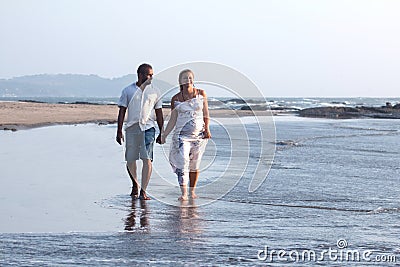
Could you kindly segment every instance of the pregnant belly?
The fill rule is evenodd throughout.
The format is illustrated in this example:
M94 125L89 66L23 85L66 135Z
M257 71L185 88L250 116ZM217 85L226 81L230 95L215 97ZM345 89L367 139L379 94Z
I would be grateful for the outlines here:
M180 131L180 135L187 136L197 136L201 133L203 132L204 124L203 120L198 120L190 120L184 124Z

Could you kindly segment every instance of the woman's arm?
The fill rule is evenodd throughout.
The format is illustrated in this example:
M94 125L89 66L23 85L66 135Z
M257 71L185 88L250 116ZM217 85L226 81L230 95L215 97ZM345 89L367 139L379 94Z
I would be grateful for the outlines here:
M161 136L162 143L165 143L165 141L170 132L173 130L176 124L177 118L177 112L174 105L175 99L177 97L173 96L171 100L171 109L170 118L167 125L165 130L164 131Z
M204 98L203 105L203 120L205 125L204 128L205 128L204 133L204 138L210 138L212 137L210 132L209 125L209 113L207 96L205 92L206 91L199 89L200 93L203 97Z

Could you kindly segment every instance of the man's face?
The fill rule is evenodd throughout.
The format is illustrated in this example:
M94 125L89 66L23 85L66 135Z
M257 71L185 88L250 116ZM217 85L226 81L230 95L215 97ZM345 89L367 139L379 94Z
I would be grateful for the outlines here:
M147 68L144 73L139 73L139 77L138 78L141 83L141 84L146 85L152 84L151 83L151 82L153 74L153 70L151 68Z

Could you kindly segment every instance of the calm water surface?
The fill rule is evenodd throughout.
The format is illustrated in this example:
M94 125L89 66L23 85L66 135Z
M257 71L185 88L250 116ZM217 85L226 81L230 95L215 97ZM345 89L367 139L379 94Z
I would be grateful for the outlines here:
M257 256L260 249L295 251L314 250L317 254L323 250L338 249L337 240L347 241L347 249L372 252L370 259L375 260L376 255L393 256L400 262L400 154L400 124L393 120L327 120L290 117L276 117L277 144L274 163L267 179L255 193L248 193L249 174L245 176L231 192L221 199L208 205L196 207L173 207L154 200L146 202L134 201L126 194L120 194L101 200L99 205L105 209L114 209L123 212L117 231L98 231L47 233L0 233L0 266L131 266L135 265L180 266L242 265L246 266L267 265L280 266L293 263L293 261L259 260ZM393 263L383 263L330 260L327 256L323 261L299 261L303 265L314 266L393 266ZM208 173L200 174L206 182ZM214 129L213 135L218 137L218 129Z

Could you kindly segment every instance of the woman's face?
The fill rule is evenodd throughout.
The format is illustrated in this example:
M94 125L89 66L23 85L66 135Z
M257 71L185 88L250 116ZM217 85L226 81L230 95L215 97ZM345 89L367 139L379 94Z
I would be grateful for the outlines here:
M193 85L194 77L192 73L190 72L186 72L182 74L179 82L181 86L182 85L187 85L185 86Z

